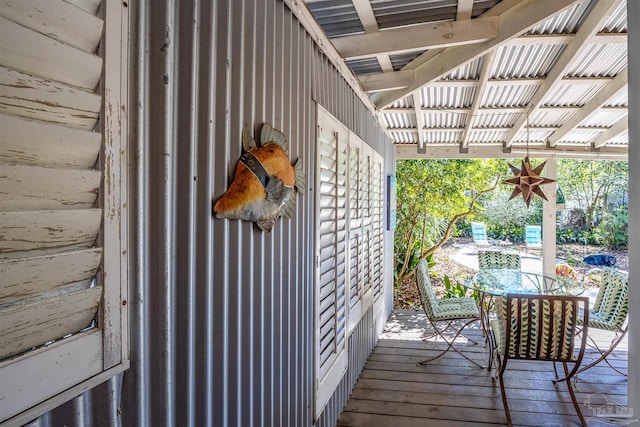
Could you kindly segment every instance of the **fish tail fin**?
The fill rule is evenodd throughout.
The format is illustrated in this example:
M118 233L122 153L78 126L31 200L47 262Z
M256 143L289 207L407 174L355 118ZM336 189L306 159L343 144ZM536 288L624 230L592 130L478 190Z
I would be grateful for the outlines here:
M284 205L282 210L281 215L284 218L291 218L293 215L295 211L296 203L296 199L295 195L292 195Z
M268 123L264 123L261 129L260 142L261 146L263 146L270 142L275 143L280 146L287 155L289 155L289 145L287 140L285 136L281 131L274 128Z
M294 165L295 173L295 185L298 192L303 195L305 194L306 179L305 174L303 167L302 160L298 159Z
M257 147L256 141L252 138L251 133L249 126L246 123L243 128L242 137L243 147L245 151L248 151Z

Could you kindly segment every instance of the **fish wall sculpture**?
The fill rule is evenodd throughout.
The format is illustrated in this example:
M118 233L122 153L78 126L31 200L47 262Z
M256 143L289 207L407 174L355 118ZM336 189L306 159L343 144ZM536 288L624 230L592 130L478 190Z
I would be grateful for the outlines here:
M297 192L304 194L305 178L302 163L299 159L292 165L289 159L289 146L285 135L266 122L261 128L259 145L252 137L249 128L245 125L242 135L243 153L238 163L234 179L230 186L215 204L213 208L216 218L237 219L255 222L262 231L270 232L279 217L290 218L295 210L296 196Z

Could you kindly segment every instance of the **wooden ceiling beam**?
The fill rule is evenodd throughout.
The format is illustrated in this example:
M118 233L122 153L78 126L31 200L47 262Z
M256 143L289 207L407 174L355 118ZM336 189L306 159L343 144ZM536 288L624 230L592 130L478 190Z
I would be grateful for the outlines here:
M491 76L491 72L496 56L496 50L492 50L484 56L482 68L478 85L473 103L467 119L467 124L460 143L460 147L461 151L465 151L469 145L469 136L476 116L480 110L482 99L485 91L487 87L487 83Z
M541 22L575 4L577 0L523 0L514 4L508 9L499 15L498 36L485 42L462 46L456 46L445 48L426 61L413 69L413 84L409 87L387 93L377 94L374 102L378 108L384 108L405 96L439 78L443 75L485 54L489 51L524 33L528 30Z
M616 137L622 133L628 130L628 117L625 115L612 126L601 134L594 140L593 145L594 148L600 148L604 146L607 142Z
M611 98L627 88L627 68L625 67L614 79L603 88L590 100L572 117L559 128L549 139L549 145L553 147L566 135L575 128L592 114L600 109Z
M544 82L536 92L529 104L530 112L534 113L536 109L542 105L544 98L558 86L567 72L574 63L589 46L590 41L606 22L622 0L599 0L588 16L578 30L572 42L567 45L558 59L546 77ZM506 139L506 147L509 147L513 142L516 136L525 124L527 117L523 115L517 121Z
M498 17L490 17L459 22L455 21L451 22L427 23L403 27L398 27L370 33L334 38L332 42L342 57L348 60L363 58L383 54L398 54L412 51L465 45L487 41L498 36Z
M352 0L354 7L366 33L376 33L380 31L377 21L369 0ZM377 54L376 58L383 72L393 72L394 70L392 64L388 55L382 54Z
M503 152L500 144L471 145L467 153L460 153L458 144L448 143L450 144L427 144L425 153L417 153L417 144L396 144L396 159L459 159L482 158L518 158L524 156L527 151L524 147L514 147L510 153ZM626 148L618 147L604 147L599 150L594 150L590 144L584 145L573 145L555 149L529 148L529 156L535 158L562 158L624 160L628 160L628 154Z

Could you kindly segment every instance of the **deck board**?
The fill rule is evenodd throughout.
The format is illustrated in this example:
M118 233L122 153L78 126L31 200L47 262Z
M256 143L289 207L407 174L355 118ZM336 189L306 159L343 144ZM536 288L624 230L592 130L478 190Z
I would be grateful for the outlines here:
M477 368L454 352L449 352L442 357L424 366L417 366L418 362L436 354L445 345L442 341L422 340L431 328L422 312L407 310L397 310L392 313L378 342L367 362L337 424L339 426L378 426L407 427L433 425L440 427L478 425L505 425L506 421L498 382L492 379L493 371ZM505 385L514 424L521 426L536 426L545 425L578 426L579 422L565 384L561 384L556 388L551 381L554 377L552 363L536 361L510 361L505 374ZM588 417L594 414L587 401L590 397L595 406L601 406L607 398L621 405L627 405L627 379L602 363L579 375L576 396L589 425L604 425ZM458 344L472 359L485 364L488 356L481 330L475 327L465 335L479 344L473 344L465 338L459 339ZM627 343L625 338L611 360L614 366L627 369ZM602 334L597 341L610 339L610 335Z

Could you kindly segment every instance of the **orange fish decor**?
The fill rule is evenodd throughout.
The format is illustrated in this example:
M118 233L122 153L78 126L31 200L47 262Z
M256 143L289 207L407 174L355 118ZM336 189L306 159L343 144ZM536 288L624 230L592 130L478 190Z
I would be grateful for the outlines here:
M238 163L234 179L228 189L213 206L216 218L236 219L252 221L264 232L270 232L279 217L290 218L295 210L296 192L304 193L305 179L301 160L296 161L292 166L289 159L289 147L285 135L266 122L261 129L259 146L254 139L247 125L243 129L242 138L244 151Z

